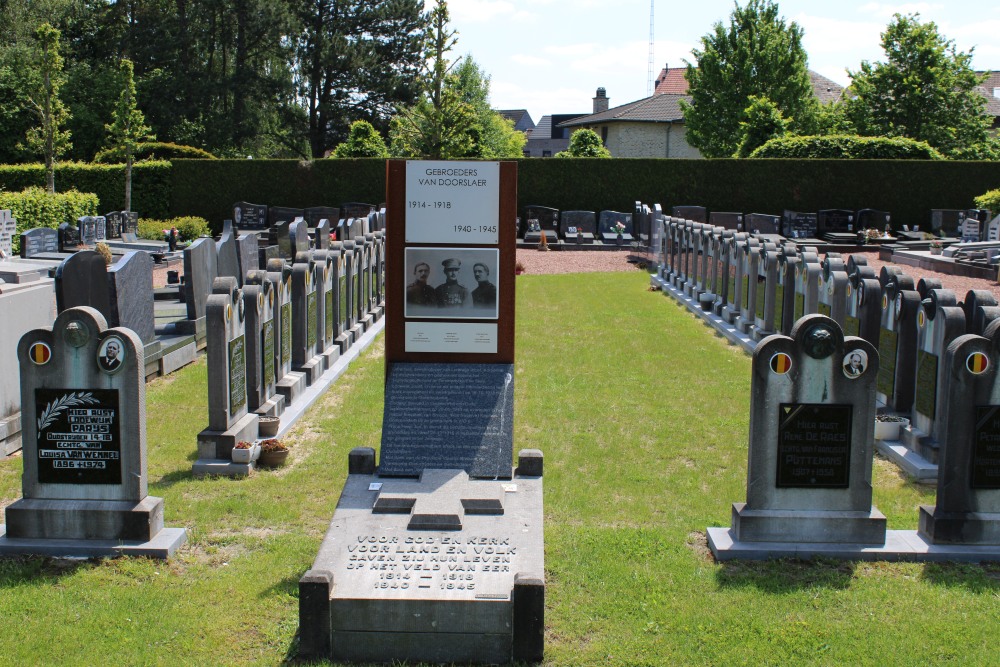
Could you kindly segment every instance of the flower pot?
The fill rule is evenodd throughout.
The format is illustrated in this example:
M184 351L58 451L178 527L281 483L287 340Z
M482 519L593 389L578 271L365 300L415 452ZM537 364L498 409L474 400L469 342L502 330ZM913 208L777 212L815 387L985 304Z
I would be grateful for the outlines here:
M263 439L268 438L272 438L276 436L278 432L280 424L280 417L266 416L261 416L258 421L258 431L259 437Z
M932 247L931 249L930 247L930 254L933 255L941 255L943 249L941 248L936 248Z
M876 440L885 440L894 441L899 439L901 428L909 425L909 420L901 418L901 421L880 421L876 419L874 429L874 435Z
M249 463L257 459L260 453L260 445L255 443L250 448L242 449L236 448L234 447L231 454L231 459L233 463Z
M275 451L261 452L261 453L257 461L258 466L263 467L278 467L284 465L289 454L289 450L285 450L283 451Z

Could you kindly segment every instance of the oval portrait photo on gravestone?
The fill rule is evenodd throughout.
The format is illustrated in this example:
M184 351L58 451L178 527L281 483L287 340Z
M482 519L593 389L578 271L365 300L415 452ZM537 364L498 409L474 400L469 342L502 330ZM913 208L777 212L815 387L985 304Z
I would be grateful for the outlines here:
M860 377L866 370L868 363L867 353L863 350L852 350L843 358L843 371L846 377L853 379Z
M405 296L404 317L409 318L473 319L498 319L498 287L499 249L443 248L407 248L405 252Z
M124 364L126 348L122 339L116 335L112 335L103 340L99 346L97 356L98 366L105 372L111 374L118 372Z

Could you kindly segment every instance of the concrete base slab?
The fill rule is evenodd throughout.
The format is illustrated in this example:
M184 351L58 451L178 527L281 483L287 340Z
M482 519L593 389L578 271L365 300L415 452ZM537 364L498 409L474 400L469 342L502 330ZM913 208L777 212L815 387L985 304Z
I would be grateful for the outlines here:
M255 468L254 463L234 463L230 460L220 459L200 459L193 464L192 471L193 476L198 478L210 475L229 477L244 477L249 475Z
M929 462L918 454L907 448L901 441L876 440L875 445L879 453L895 464L909 477L922 484L937 484L938 466Z
M207 332L206 325L206 319L203 317L196 320L179 320L174 324L174 328L177 333L185 335L193 335L197 338L204 338Z
M991 546L1000 550L1000 513L978 512L944 512L933 506L920 505L918 533L924 538L938 545L947 544Z
M253 411L260 416L265 416L280 417L285 409L285 396L278 394L276 394L263 404L257 410Z
M818 557L849 560L870 561L943 562L949 561L966 562L1000 561L1000 545L992 546L943 545L931 543L912 530L887 530L885 545L877 546L858 544L771 542L743 542L735 540L731 528L710 526L707 530L709 546L717 561L742 560L765 560L783 558L807 559Z
M83 540L104 539L146 542L163 529L163 498L148 496L139 501L24 498L19 499L6 508L5 513L7 534L12 538L27 539L60 539Z
M865 544L871 546L884 544L886 529L886 517L874 507L867 511L791 510L768 509L758 510L748 508L746 503L734 503L732 509L732 529L735 539L752 542L783 542L800 541L804 542Z
M324 363L324 368L328 369L332 367L340 355L340 349L338 345L333 345L321 353Z
M206 429L198 434L198 451L200 459L229 459L233 448L239 441L253 441L257 439L258 433L258 414L248 413L229 429L223 432Z
M703 310L697 300L683 295L681 291L669 285L664 285L663 290L664 294L670 296L679 302L732 343L741 347L749 353L753 352L757 343L749 336L739 330L735 325L728 323L724 316L719 316L715 312Z
M307 385L306 378L304 374L292 371L287 374L276 382L276 391L285 398L285 402L286 406L295 403L299 395L306 389Z
M130 556L166 559L173 555L187 540L186 528L164 528L150 540L142 542L125 542L117 540L92 540L13 538L6 536L6 525L0 525L0 555L34 555L69 558L84 558Z
M325 369L323 356L317 355L300 365L293 365L293 371L304 375L305 382L307 386L312 385L319 377Z
M161 375L167 375L177 370L182 367L194 362L197 358L197 347L193 339L189 343L164 354L159 361L159 371Z

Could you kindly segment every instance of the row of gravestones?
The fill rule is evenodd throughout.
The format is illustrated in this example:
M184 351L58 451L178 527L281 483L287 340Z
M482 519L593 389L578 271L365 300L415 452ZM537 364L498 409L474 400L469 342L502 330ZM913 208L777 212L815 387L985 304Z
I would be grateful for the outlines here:
M547 244L561 241L566 244L587 245L598 243L609 245L630 245L637 240L642 241L649 238L649 225L648 208L637 201L635 214L606 210L596 214L592 211L564 211L542 206L530 205L525 207L524 217L519 220L518 237L530 244L540 243L544 235Z
M198 436L199 461L194 466L195 474L246 474L249 464L229 464L232 450L237 442L257 439L259 416L278 416L376 322L384 313L385 239L382 230L331 243L327 234L315 234L311 243L308 224L299 218L287 226L292 258L271 257L263 269L252 268L236 276L223 271L225 254L234 252L244 237L237 239L228 224L218 247L218 270L205 301L203 320L207 335L209 425ZM184 253L209 255L210 246L198 247L198 241ZM316 230L324 230L329 222L323 219ZM187 282L194 289L199 278ZM202 267L211 261L199 258ZM255 257L249 250L244 256Z
M370 231L384 230L385 209L371 204L356 202L345 203L338 207L318 207L296 208L273 206L238 201L233 207L235 226L242 230L262 231L271 229L282 222L287 223L299 218L303 219L310 228L316 228L322 219L331 221L334 226L334 232L343 227L343 221L357 218L370 219L373 214L378 216L379 222L373 222ZM337 239L342 241L344 237L337 235Z
M831 317L847 335L861 337L880 353L881 361L877 384L878 398L886 412L911 419L912 425L903 430L905 446L933 465L938 463L945 436L940 406L946 401L942 360L950 343L965 333L982 335L993 321L1000 318L1000 307L991 291L970 290L962 302L936 280L926 279L916 282L896 267L884 267L877 275L863 257L850 256L846 261L835 253L829 253L821 260L815 248L673 218L664 218L661 233L661 257L656 276L662 286L668 284L753 342L776 333L789 335L795 323L810 313ZM868 364L867 356L855 363Z
M844 240L855 240L856 232L866 229L888 229L891 224L891 215L887 212L874 209L849 210L845 209L826 209L815 212L804 212L785 210L781 216L769 214L709 211L703 206L674 206L671 211L673 216L678 218L725 228L732 231L765 234L779 234L789 238L801 239L843 235Z
M63 222L56 231L55 244L58 252L73 252L80 246L93 246L100 242L111 240L121 240L125 242L136 242L138 231L138 216L136 212L123 211L108 213L102 216L85 216L78 218L76 226ZM39 237L38 242L47 249L42 252L51 252L52 242L52 232L40 229L30 230ZM24 253L24 245L22 242L22 256L29 258Z
M920 506L918 531L887 530L886 518L872 503L873 429L879 358L876 348L860 337L845 336L834 319L813 313L797 321L789 336L776 334L763 339L753 353L746 502L734 502L730 528L708 528L709 545L718 559L829 556L854 559L991 560L1000 557L1000 388L1000 321L989 325L983 336L968 333L955 339L940 360L943 371L942 412L946 436L935 506ZM852 363L855 358L868 359L863 367Z

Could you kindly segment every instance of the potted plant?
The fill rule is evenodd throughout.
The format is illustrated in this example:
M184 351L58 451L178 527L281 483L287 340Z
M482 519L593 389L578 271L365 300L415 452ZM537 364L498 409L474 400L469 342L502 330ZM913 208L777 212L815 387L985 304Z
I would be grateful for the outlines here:
M943 245L942 241L938 239L933 239L930 244L930 254L935 255L941 255L942 253Z
M255 460L260 455L260 446L255 443L244 441L239 441L234 447L231 454L232 463L249 463Z
M264 415L259 417L258 422L258 434L260 438L272 438L276 436L278 432L280 424L280 417Z
M909 419L889 414L876 414L874 435L876 440L898 440L901 428L904 428L909 425Z
M623 235L627 227L620 221L615 223L614 229L616 233L619 245L623 239Z
M257 462L259 466L268 467L278 467L284 465L288 456L289 451L289 447L285 445L279 440L274 438L270 438L260 442L261 452Z

